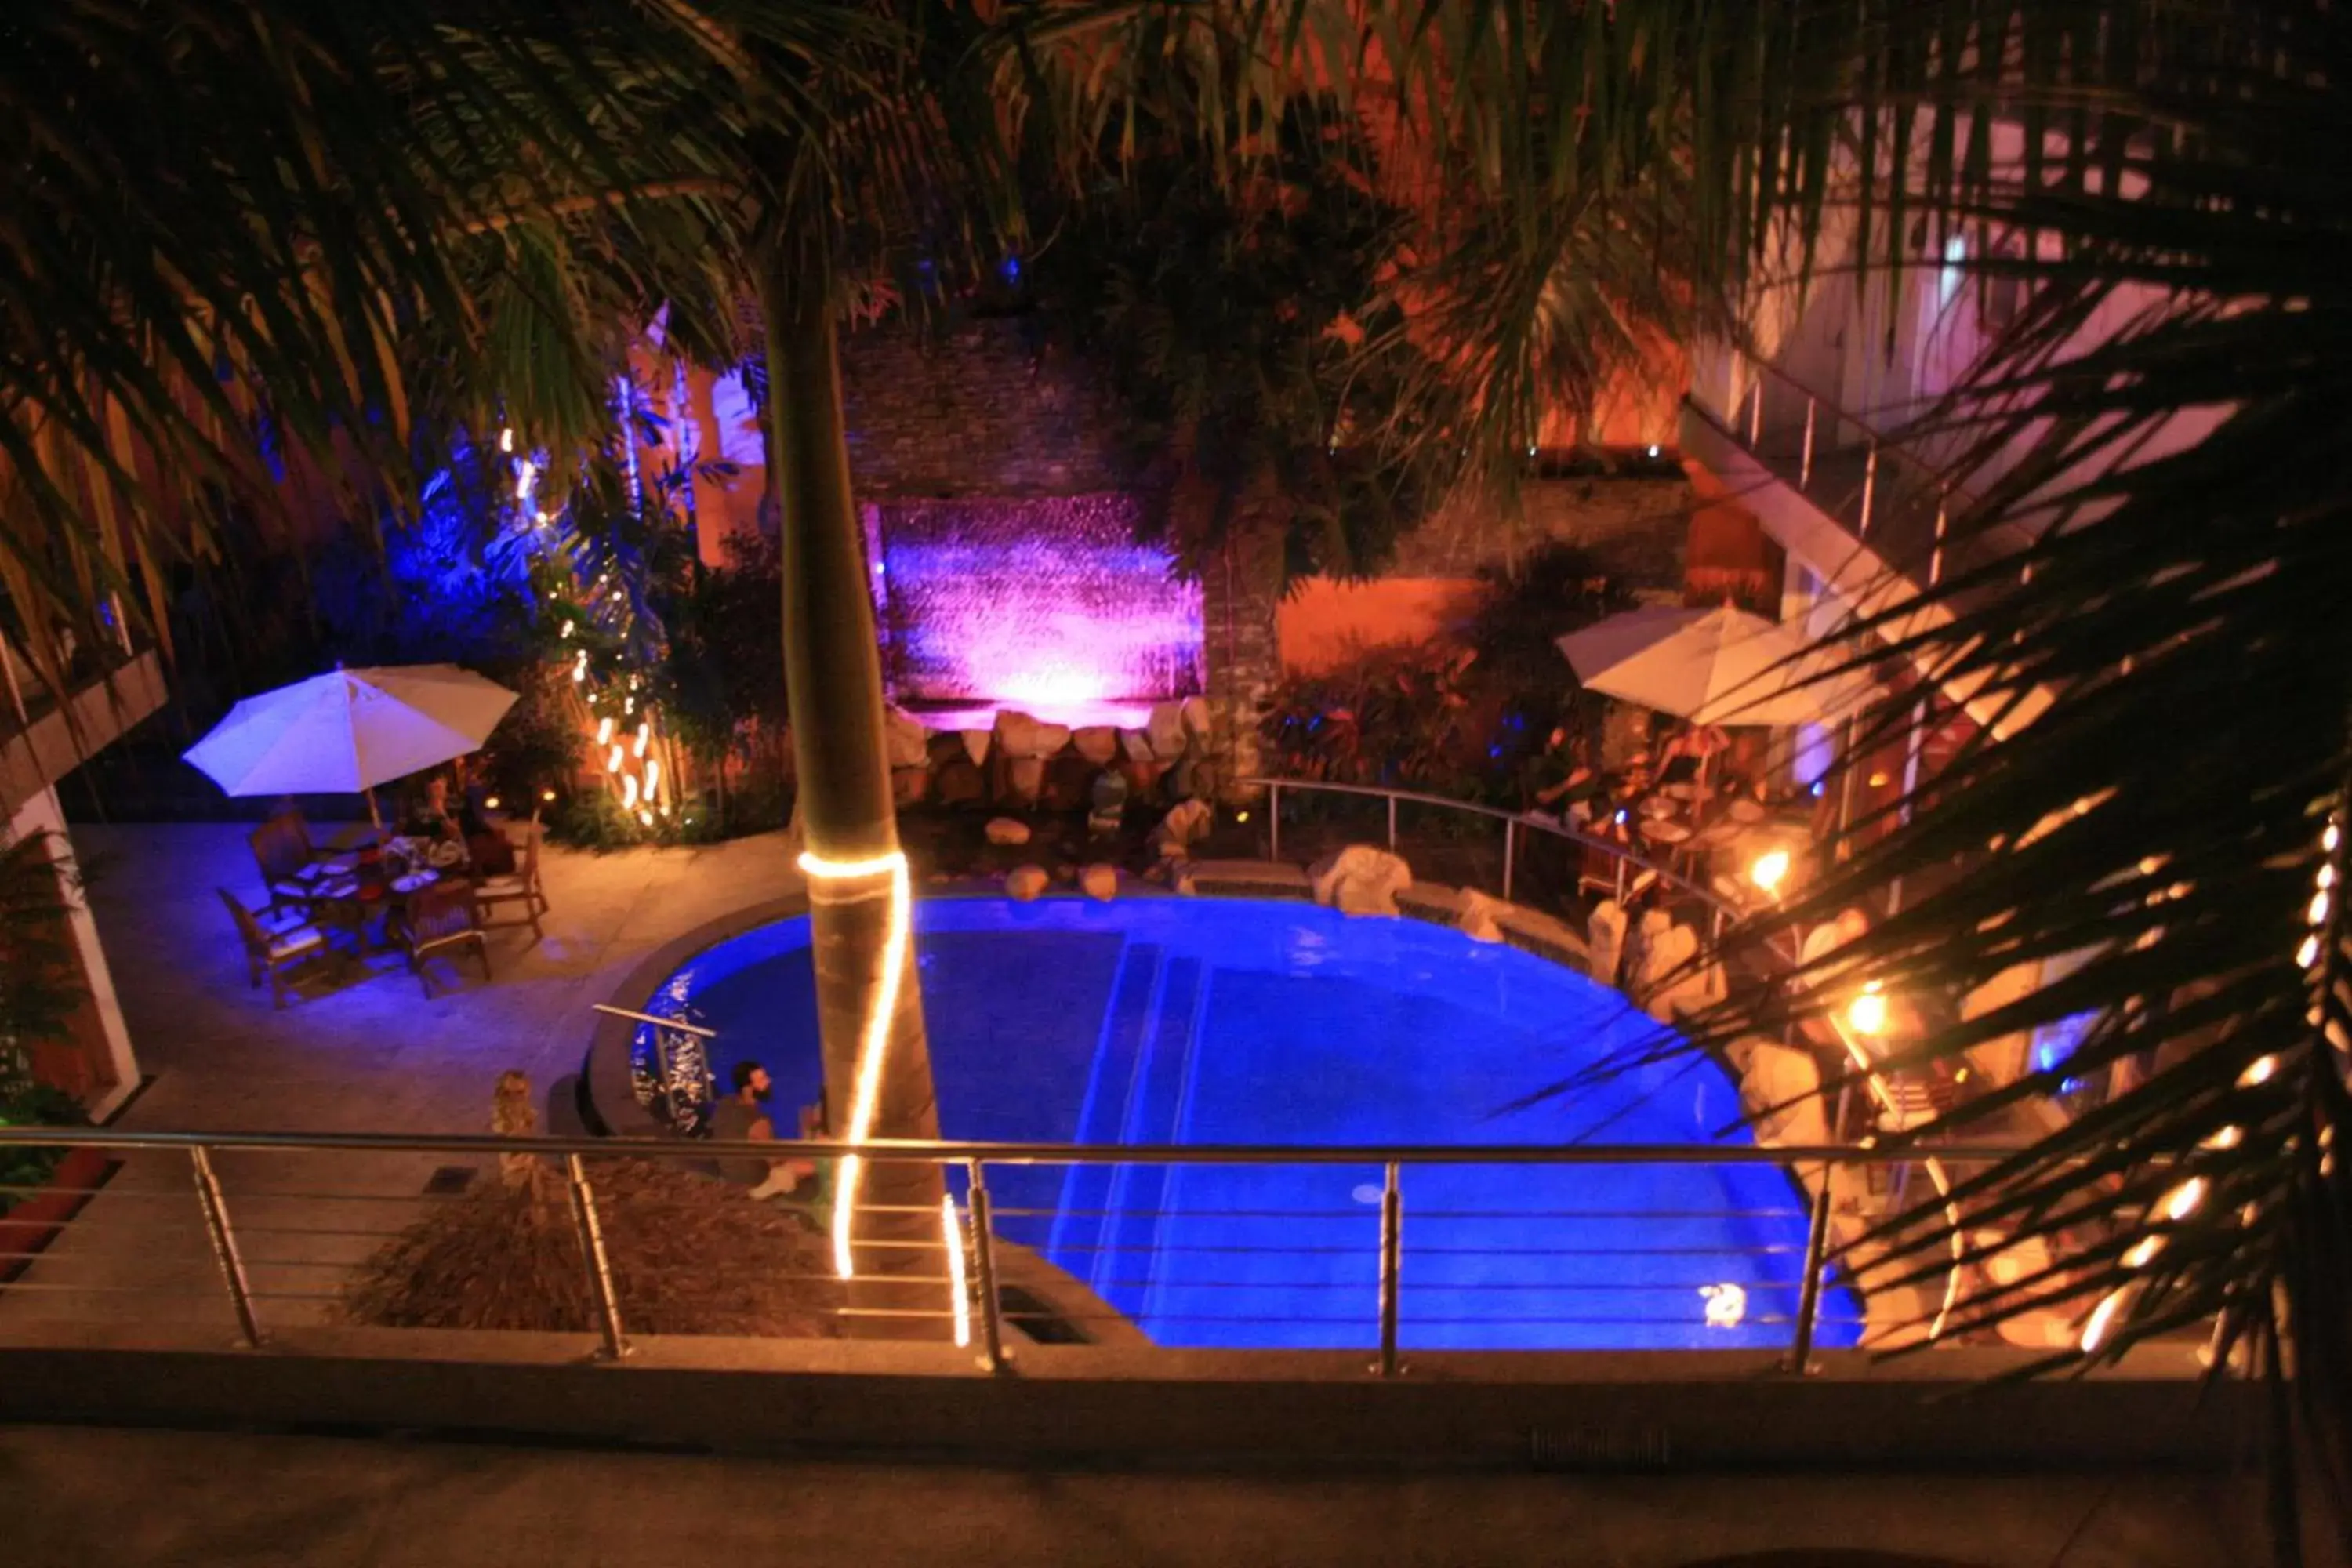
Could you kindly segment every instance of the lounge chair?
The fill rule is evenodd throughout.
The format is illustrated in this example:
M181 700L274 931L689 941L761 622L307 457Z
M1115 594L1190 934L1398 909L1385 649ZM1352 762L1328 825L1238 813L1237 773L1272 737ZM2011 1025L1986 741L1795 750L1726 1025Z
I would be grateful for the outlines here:
M275 1007L284 1007L286 993L285 974L300 964L331 953L324 934L306 918L273 909L260 914L249 909L226 889L215 889L232 915L247 953L250 985L257 989L266 972L271 982Z
M515 846L515 868L511 873L481 877L474 884L475 899L486 912L508 904L520 904L525 913L520 921L506 923L528 923L536 939L544 937L540 917L550 908L541 881L540 866L541 826L535 815L527 826L520 843Z
M474 888L462 880L434 884L410 895L401 926L412 972L417 974L426 995L431 996L430 978L424 967L425 960L436 952L471 943L481 963L486 982L493 977L483 925Z

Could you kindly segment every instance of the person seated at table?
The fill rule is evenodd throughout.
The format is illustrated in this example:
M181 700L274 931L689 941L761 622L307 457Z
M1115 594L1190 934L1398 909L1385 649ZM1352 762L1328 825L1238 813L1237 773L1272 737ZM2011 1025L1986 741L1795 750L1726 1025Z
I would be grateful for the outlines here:
M1728 749L1731 743L1725 731L1715 725L1687 724L1666 742L1663 754L1670 770L1679 759L1690 759L1689 772L1693 774L1705 770L1708 762Z
M1571 741L1566 727L1552 729L1542 751L1525 766L1522 782L1526 808L1531 812L1559 811L1564 816L1570 807L1598 794L1601 784L1600 775L1590 763L1582 741Z
M712 1138L730 1142L774 1142L778 1136L766 1108L772 1095L772 1084L764 1065L753 1059L736 1062L730 1071L731 1092L715 1105L709 1125ZM725 1180L745 1186L750 1198L760 1199L793 1194L803 1183L817 1173L816 1162L804 1159L731 1156L719 1161L719 1173ZM803 1110L802 1135L808 1136L808 1110Z

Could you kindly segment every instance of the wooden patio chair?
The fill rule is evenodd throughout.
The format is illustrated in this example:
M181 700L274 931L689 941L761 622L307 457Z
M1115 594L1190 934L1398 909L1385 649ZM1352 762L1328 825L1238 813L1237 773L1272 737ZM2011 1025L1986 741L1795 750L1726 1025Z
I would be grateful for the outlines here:
M541 917L550 908L541 881L540 855L542 829L535 813L524 828L520 842L515 844L514 870L510 873L482 877L474 883L475 898L486 913L508 904L520 904L524 911L520 920L503 923L529 924L535 940L544 938Z
M274 1005L281 1009L285 1005L287 973L305 963L330 954L325 934L305 918L274 910L257 915L226 889L215 889L232 915L246 951L250 985L257 988L265 973L271 981Z
M322 858L310 840L307 826L299 813L289 811L273 816L250 834L248 841L268 894L269 910L274 912L289 907L307 910L312 896L313 866Z
M427 997L433 993L424 962L436 952L471 943L480 960L486 982L493 978L487 942L474 887L461 880L433 884L410 895L401 926L412 972L417 974Z

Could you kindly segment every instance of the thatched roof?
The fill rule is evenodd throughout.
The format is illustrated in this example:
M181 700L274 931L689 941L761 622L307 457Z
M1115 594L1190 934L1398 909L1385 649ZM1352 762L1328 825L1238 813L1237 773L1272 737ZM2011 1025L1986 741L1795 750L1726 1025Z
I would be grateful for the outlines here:
M596 1159L588 1167L626 1331L632 1333L835 1337L842 1297L822 1236L775 1204L749 1200L740 1189L674 1167L635 1159ZM595 1327L586 1268L561 1173L550 1164L532 1183L516 1186L495 1181L444 1205L380 1251L346 1294L342 1315L351 1322L375 1326L591 1332Z

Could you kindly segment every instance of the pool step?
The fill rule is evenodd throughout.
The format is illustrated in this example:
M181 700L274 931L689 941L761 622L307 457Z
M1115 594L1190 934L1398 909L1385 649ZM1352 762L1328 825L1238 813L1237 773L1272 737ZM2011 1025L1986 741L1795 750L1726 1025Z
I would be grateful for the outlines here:
M1157 943L1131 942L1125 951L1103 1026L1074 1137L1081 1143L1109 1143L1120 1141L1132 1095L1138 1063L1147 1046L1161 977L1163 949ZM1062 1202L1052 1228L1048 1253L1063 1266L1082 1276L1090 1273L1097 1256L1116 1167L1070 1166L1065 1179Z
M1208 977L1200 959L1181 957L1167 960L1154 999L1151 1033L1138 1063L1120 1141L1130 1145L1177 1142L1189 1091L1200 1019ZM1171 1173L1166 1165L1118 1165L1111 1184L1101 1251L1097 1254L1091 1278L1097 1292L1132 1316L1141 1311L1145 1283L1154 1273L1156 1246Z

